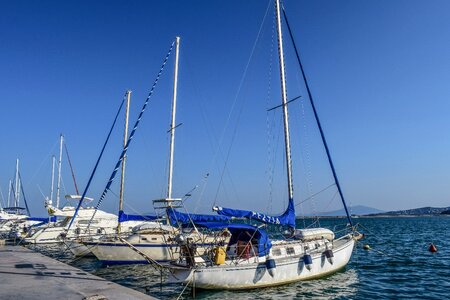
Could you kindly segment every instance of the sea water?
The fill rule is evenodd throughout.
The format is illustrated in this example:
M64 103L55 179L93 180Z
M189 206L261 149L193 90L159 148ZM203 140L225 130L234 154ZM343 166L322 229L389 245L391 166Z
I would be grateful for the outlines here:
M196 299L300 299L450 299L450 217L392 217L387 218L360 218L352 220L360 225L360 231L365 234L365 238L357 243L350 262L345 269L325 278L294 283L277 287L242 291L200 291L195 294ZM73 261L68 254L56 257L93 274L162 299L177 299L183 291L183 286L161 283L160 273L148 265L103 266L93 258L83 258ZM333 229L335 224L342 223L343 219L321 219L321 226ZM193 299L189 288L184 291L181 299ZM434 243L438 250L435 254L428 251L429 243ZM365 244L370 246L371 250L362 249ZM303 226L303 221L298 220L298 227Z

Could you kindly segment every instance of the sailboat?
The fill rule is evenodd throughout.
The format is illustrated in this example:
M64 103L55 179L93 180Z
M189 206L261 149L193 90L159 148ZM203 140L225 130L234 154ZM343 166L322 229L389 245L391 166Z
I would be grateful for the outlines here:
M57 187L56 196L56 204L53 206L53 190L55 158L52 159L52 180L50 198L45 200L45 206L50 217L56 217L61 220L45 227L35 228L29 232L28 236L24 239L26 243L35 244L61 244L66 241L82 237L100 236L106 234L114 234L117 226L117 216L113 214L98 210L88 204L94 199L86 197L82 201L86 204L80 208L75 219L74 218L76 207L70 204L70 201L80 201L81 195L66 195L65 198L69 203L60 208L61 171L62 150L64 142L64 136L60 134L60 143L58 167ZM129 226L133 227L140 224L140 222L134 222ZM68 230L71 221L73 226Z
M19 170L19 159L16 160L15 179L9 181L7 207L0 207L0 236L4 238L13 238L20 237L20 233L22 229L41 224L43 221L36 218L30 218L29 215L30 214L25 196L22 182ZM22 193L25 207L20 207L20 197Z
M155 220L157 216L148 216L128 215L123 212L124 179L125 175L125 169L126 157L125 155L122 161L120 192L119 195L119 215L114 217L117 221L113 224L115 225L114 231L102 234L92 235L87 235L81 231L78 236L70 240L65 241L66 245L75 256L80 256L95 255L91 252L91 248L83 243L89 242L98 244L106 239L110 239L116 235L116 234L125 236L131 234L134 228L140 228L141 226L150 224L157 225L153 220ZM128 126L129 114L131 95L131 91L127 90L126 95L125 126L124 131L124 149L128 138ZM94 228L96 225L89 220L85 231L89 231L91 224ZM102 211L96 209L97 211L95 215L101 215ZM83 217L79 211L77 218Z
M353 225L349 232L336 239L334 232L326 228L296 229L293 188L287 98L283 46L281 24L281 15L280 0L276 0L275 4L277 23L279 66L281 85L282 103L284 127L286 168L287 166L288 207L282 215L272 216L257 212L227 208L217 206L213 208L219 215L240 218L246 218L263 224L259 226L245 224L218 222L197 222L196 226L203 227L208 230L226 232L231 235L228 244L217 243L215 247L208 251L209 255L198 256L194 260L182 257L179 261L169 266L170 272L169 282L178 282L198 288L207 289L247 289L274 286L321 277L337 271L345 267L350 260L355 242L355 234ZM264 227L267 223L272 226L285 226L289 228L282 239L272 240ZM350 224L351 220L348 214Z
M83 240L83 244L102 262L106 264L143 264L175 260L179 257L180 249L176 239L181 236L179 229L173 226L159 222L160 223L149 223L136 228L131 234L127 235L121 232L113 238L109 237L98 241L89 241ZM176 36L175 44L174 81L172 103L172 116L170 132L169 169L167 193L167 198L154 200L153 203L155 210L162 211L161 216L163 216L167 208L174 208L182 206L182 199L172 197L173 168L175 132L177 125L175 121L176 110L179 52L180 38ZM182 236L200 245L205 243L207 238L195 232ZM122 219L136 219L140 216L129 216L124 213L121 206L119 213Z

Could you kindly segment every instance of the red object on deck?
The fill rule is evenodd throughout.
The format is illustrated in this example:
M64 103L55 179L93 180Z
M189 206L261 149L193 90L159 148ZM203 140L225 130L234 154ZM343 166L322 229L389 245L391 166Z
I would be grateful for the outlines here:
M437 250L436 246L432 243L431 243L428 250L433 253L437 252Z

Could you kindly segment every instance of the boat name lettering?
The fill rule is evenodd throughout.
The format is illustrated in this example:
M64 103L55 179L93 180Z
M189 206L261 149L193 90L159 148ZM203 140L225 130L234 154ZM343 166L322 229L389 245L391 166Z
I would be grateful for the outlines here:
M280 221L278 217L269 216L255 212L252 212L252 218L255 218L262 221L263 222L275 224L280 224Z

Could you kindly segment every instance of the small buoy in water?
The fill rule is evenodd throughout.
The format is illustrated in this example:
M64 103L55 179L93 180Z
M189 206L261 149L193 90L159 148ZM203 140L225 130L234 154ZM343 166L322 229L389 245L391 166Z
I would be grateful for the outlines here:
M433 253L437 252L437 250L436 246L432 243L431 243L428 250Z
M366 243L363 247L364 250L369 250L372 248L367 244Z

